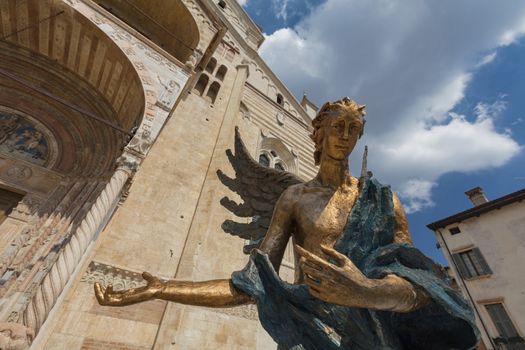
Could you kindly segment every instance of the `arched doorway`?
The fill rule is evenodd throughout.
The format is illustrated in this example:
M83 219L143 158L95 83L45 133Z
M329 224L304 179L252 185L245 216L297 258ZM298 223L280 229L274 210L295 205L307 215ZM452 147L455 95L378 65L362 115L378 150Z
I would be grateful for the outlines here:
M34 334L38 332L85 252L117 204L123 186L136 164L125 159L119 163L127 145L137 127L143 123L147 98L142 78L126 54L98 27L64 2L30 0L26 1L9 0L6 6L1 6L0 49L0 195L8 199L0 227L0 296L3 300L1 325L16 323L24 325ZM156 92L152 90L149 98L156 99Z

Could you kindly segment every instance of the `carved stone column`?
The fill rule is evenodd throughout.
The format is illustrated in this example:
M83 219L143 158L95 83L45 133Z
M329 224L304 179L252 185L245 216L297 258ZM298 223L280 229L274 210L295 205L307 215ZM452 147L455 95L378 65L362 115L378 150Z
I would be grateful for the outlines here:
M97 198L78 225L70 228L51 252L45 257L44 262L18 299L6 323L0 323L0 334L4 336L0 341L4 345L3 349L18 349L24 342L21 338L21 332L16 332L22 325L26 327L27 343L29 345L42 326L68 282L72 279L75 270L89 246L103 228L117 206L123 189L128 180L136 170L140 160L126 152L118 161L118 167Z

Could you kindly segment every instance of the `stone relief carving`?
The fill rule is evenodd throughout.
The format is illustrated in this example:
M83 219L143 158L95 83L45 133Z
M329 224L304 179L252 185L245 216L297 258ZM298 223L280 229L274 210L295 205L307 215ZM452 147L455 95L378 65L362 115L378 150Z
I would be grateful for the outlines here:
M7 169L5 173L6 177L10 180L14 182L17 182L22 181L28 179L32 176L32 171L29 167L22 165L16 165Z
M115 290L141 287L146 285L146 281L142 277L140 273L130 271L94 261L92 261L88 267L84 275L82 276L81 281L93 284L97 282L106 287L110 284L114 287Z
M158 73L157 75L157 79L161 85L165 89L161 93L156 103L157 106L168 112L169 112L175 103L177 99L180 89L180 85L174 80L163 80Z
M151 136L151 132L148 130L141 130L132 138L127 147L128 148L137 152L140 154L143 154L149 149L153 142L153 140Z
M128 32L122 28L113 23L109 23L107 19L98 14L94 14L89 18L101 29L109 36L116 41L122 41L143 52L143 53L157 64L169 69L172 72L179 73L181 69L161 54L159 54L156 50L140 41Z
M187 62L185 62L185 64L188 68L193 69L201 59L203 55L202 51L198 49L195 49L190 56Z
M199 5L193 0L182 0L182 2L187 8L193 16L196 21L197 24L205 25L208 29L215 33L218 30L212 24L205 13L204 13ZM198 28L201 30L202 32L202 28Z
M34 331L31 329L21 324L17 323L5 322L0 322L0 349L5 350L22 350L28 348L32 339L34 335Z
M32 215L37 212L41 205L41 200L37 198L33 197L27 194L22 200L13 210L11 215L17 219L26 221Z
M129 174L133 174L138 170L140 163L141 162L139 158L127 152L124 152L116 161L117 168L121 169L129 173Z
M278 111L276 115L276 119L278 124L282 126L283 124L284 126L285 121L285 117L284 113L283 113L280 111Z

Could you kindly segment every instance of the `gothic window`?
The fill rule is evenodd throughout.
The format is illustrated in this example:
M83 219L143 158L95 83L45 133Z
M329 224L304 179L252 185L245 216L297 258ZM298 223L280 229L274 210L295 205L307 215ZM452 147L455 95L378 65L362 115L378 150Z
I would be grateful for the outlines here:
M226 7L226 2L224 0L220 0L218 3L219 7L221 7L223 9L227 8Z
M208 76L205 74L201 74L201 75L194 88L195 91L201 96L203 96L205 90L209 80Z
M261 154L259 157L259 164L264 165L262 166L269 167L270 165L270 161L269 157L265 154Z
M276 162L275 165L275 169L281 171L285 171L285 169L282 163L280 162Z
M491 270L480 251L477 247L469 250L454 254L452 256L461 276L465 279L467 279L479 276L484 276L492 274Z
M276 102L280 105L283 106L284 100L283 101L283 96L281 94L277 94Z
M275 169L279 171L286 171L287 169L286 165L284 163L280 157L279 159L279 157L275 151L269 151L263 150L259 157L259 163L264 166L267 167Z
M216 76L216 78L222 81L223 81L224 78L226 74L227 70L226 66L222 65L221 65L217 71Z
M287 146L279 139L275 137L265 137L261 141L260 146L259 157L263 156L267 167L281 171L285 171L293 173L297 173L297 158Z
M220 84L218 82L214 82L211 84L206 96L209 98L212 104L215 102L216 98L220 88Z
M213 56L208 63L205 69L208 73L213 74L213 73L215 69L217 64L217 61Z

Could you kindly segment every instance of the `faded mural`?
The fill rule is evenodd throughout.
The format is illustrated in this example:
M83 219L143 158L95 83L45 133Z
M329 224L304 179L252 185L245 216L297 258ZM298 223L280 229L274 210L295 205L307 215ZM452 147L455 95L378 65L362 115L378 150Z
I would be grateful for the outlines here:
M48 144L43 132L36 127L30 120L15 112L11 112L0 110L0 152L14 158L21 159L39 165L44 165L48 157L48 153L49 149Z

